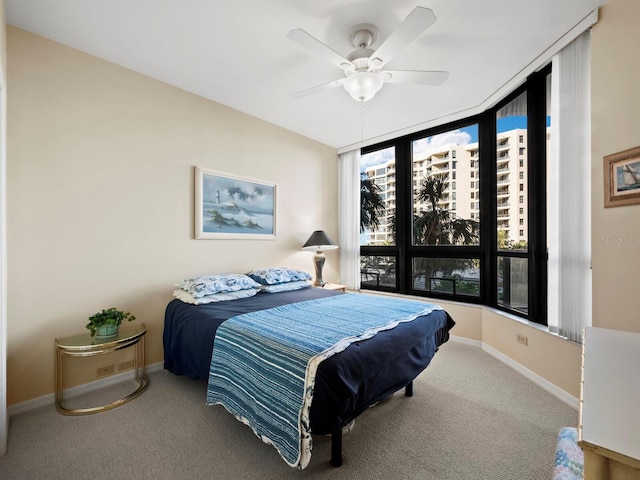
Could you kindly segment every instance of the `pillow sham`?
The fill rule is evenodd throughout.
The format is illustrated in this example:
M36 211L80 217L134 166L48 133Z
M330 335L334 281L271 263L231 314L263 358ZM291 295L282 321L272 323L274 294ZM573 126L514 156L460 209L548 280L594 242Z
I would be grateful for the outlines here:
M195 298L200 298L207 295L212 295L218 293L230 292L258 288L260 285L245 274L235 274L226 274L203 276L199 276L186 279L182 281L177 285L183 290L188 292Z
M267 268L255 269L247 273L248 276L262 285L271 285L292 282L309 280L313 279L310 274L302 270L286 267L279 267L277 268Z
M260 291L270 293L275 293L279 292L296 290L304 288L311 287L311 282L304 280L299 281L289 282L270 285L262 285Z
M173 296L185 303L197 305L204 304L227 301L243 298L247 298L256 295L260 289L252 288L230 292L225 292L208 295L198 298L194 298L192 294L182 289L173 290Z

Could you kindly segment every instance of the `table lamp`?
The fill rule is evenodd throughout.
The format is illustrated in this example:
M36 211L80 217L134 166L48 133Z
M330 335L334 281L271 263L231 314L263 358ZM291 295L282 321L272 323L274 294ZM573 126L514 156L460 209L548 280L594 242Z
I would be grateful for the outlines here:
M338 247L328 236L323 230L318 230L313 232L302 248L304 250L311 250L316 252L314 256L315 273L316 275L314 285L322 287L325 283L322 278L322 271L326 258L323 252L327 250L337 249Z

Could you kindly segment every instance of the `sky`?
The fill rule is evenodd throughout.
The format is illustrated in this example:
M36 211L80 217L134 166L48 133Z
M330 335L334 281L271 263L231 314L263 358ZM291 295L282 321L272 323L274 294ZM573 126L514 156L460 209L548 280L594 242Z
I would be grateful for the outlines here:
M251 211L256 211L261 212L273 210L274 200L274 188L268 184L264 185L236 178L219 175L209 174L203 174L203 202L218 203L218 193L220 203L231 202L242 208Z
M413 153L421 153L430 149L439 147L450 144L465 145L478 142L478 125L474 124L467 127L462 128L424 138L413 142ZM370 153L362 157L360 168L361 172L370 166L383 164L388 161L394 159L394 147L389 148ZM527 122L526 116L511 116L502 118L497 121L497 132L500 133L520 128L526 128Z

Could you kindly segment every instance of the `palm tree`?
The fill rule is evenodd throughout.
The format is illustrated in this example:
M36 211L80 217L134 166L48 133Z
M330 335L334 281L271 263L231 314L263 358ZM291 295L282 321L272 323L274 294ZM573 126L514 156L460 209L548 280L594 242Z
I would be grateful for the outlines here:
M414 245L474 245L479 243L479 225L477 221L462 218L451 211L441 208L441 203L449 197L446 191L448 187L448 182L440 176L435 175L422 178L416 197L416 202L424 203L424 210L414 216L413 229ZM414 274L424 277L426 290L431 290L431 278L437 277L454 281L453 277L460 277L458 272L477 267L477 260L461 258L424 258L414 259ZM452 285L449 281L444 285Z
M375 230L379 227L381 218L385 215L386 211L385 203L380 193L380 189L378 185L365 175L361 175L361 202L360 225L360 232L364 232L367 228L371 230Z
M415 245L473 245L478 243L479 226L477 221L461 218L451 211L440 207L441 202L449 197L446 191L449 183L441 177L436 175L422 178L415 200L426 204L426 208L414 218L413 236Z

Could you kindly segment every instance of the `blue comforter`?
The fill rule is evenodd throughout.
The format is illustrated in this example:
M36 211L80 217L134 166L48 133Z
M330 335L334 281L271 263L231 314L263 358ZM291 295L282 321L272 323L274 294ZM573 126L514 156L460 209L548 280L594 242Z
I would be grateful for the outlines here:
M273 444L289 465L304 468L309 462L311 455L310 411L318 365L325 359L344 350L352 343L372 337L382 330L392 329L401 323L408 322L437 310L442 310L439 306L422 302L356 294L347 294L332 297L301 302L237 316L226 321L217 328L211 361L207 399L210 404L221 404L239 419L252 427L255 433L267 443ZM439 316L440 322L434 329L445 327L447 316Z

